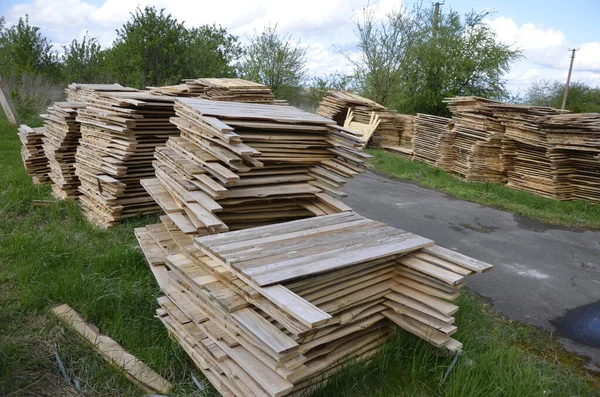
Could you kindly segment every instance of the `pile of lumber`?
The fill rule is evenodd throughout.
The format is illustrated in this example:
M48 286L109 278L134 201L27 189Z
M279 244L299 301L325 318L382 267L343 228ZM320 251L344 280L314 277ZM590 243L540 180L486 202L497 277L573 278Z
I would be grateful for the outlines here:
M185 97L195 97L209 99L217 101L230 101L252 103L276 103L281 104L287 102L276 100L272 91L268 86L239 78L200 78L198 79L186 79L183 84L159 87L147 87L152 94Z
M451 149L453 135L450 131L451 126L450 119L443 117L424 114L417 114L415 121L414 134L412 139L414 154L414 160L424 162L431 165L436 166L442 157L442 148L448 151Z
M381 147L384 139L391 143L389 146L399 146L399 139L402 127L404 123L403 116L373 101L350 92L340 91L328 91L317 108L316 113L322 116L333 120L339 125L347 129L361 133L366 146L373 138L375 147Z
M41 115L44 121L46 132L43 142L44 153L48 159L50 169L49 176L52 182L52 190L55 197L61 199L71 198L76 199L79 194L78 188L79 184L79 180L75 173L75 156L77 147L81 136L80 125L76 120L77 114L77 110L85 108L85 103L81 102L56 102Z
M359 151L362 142L357 136L333 124L331 120L287 106L213 101L195 98L178 98L175 103L176 116L170 120L179 129L180 135L169 139L165 145L157 148L154 163L156 178L143 180L142 184L178 228L185 233L202 235L339 212L348 209L345 205L330 195L343 195L340 189L347 179L362 171L368 156Z
M555 151L549 143L544 129L539 127L541 121L544 116L560 113L559 110L547 107L507 104L491 105L495 116L505 127L505 132L502 139L502 155L507 174L506 185L517 190L524 190L557 200L569 200L569 183L568 179L570 171L564 160L567 160L564 155Z
M563 178L568 178L569 192L569 199L579 199L594 202L600 201L600 114L596 113L590 114L565 114L549 116L542 118L541 127L547 134L548 144L552 146L550 155L554 164L555 172L562 171L563 175L568 171L568 175Z
M22 144L21 153L22 160L27 174L31 176L34 184L43 184L49 182L49 176L48 175L50 171L48 164L48 160L43 149L43 139L46 133L46 129L42 127L36 128L32 128L24 124L21 124L18 130L18 135Z
M141 185L140 180L154 175L152 161L155 147L163 145L170 136L177 135L179 131L168 119L175 115L173 107L174 98L121 89L115 92L105 92L83 87L79 91L80 98L87 106L79 110L77 120L81 125L81 138L76 154L76 174L80 181L80 204L89 220L103 227L112 227L125 218L157 211L159 207Z
M298 395L317 386L341 369L348 358L363 360L373 356L379 346L389 340L398 326L441 348L457 352L463 345L451 337L457 329L453 315L459 308L451 302L458 297L466 275L488 271L492 266L435 245L431 240L362 217L352 211L192 239L180 233L168 223L135 230L141 245L153 267L161 268L161 288L166 296L159 298L158 317L216 389L223 395L248 396L273 396ZM185 250L176 254L177 246Z
M69 84L65 91L67 95L67 102L85 102L85 98L89 95L94 92L135 92L139 90L129 87L125 87L117 83L113 84L91 84L73 83Z
M453 115L453 127L452 131L455 135L453 147L453 160L452 171L468 180L504 183L506 172L502 154L502 142L504 131L504 126L494 115L490 105L502 104L501 102L479 97L468 96L444 99Z

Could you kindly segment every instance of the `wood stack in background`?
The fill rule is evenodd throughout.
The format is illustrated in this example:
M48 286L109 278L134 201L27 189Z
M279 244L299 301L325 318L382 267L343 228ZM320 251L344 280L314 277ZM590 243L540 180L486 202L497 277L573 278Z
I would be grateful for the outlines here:
M339 189L348 178L360 173L368 156L356 149L363 144L358 137L333 124L330 120L292 107L212 101L192 98L178 98L175 107L177 115L170 120L180 129L180 136L170 138L164 147L157 148L154 163L156 178L142 181L144 186L179 229L186 233L206 234L258 226L265 224L343 211L348 207L326 193L343 194Z
M384 140L391 143L389 146L399 146L400 132L404 123L403 116L371 100L349 92L341 91L329 91L324 97L317 108L316 113L324 117L334 120L338 126L343 126L348 129L362 133L362 138L365 142L365 147L370 141L374 147L381 147Z
M46 133L46 129L44 127L32 128L22 123L17 131L22 144L21 153L22 160L27 174L31 176L34 184L41 184L48 183L50 179L48 175L50 171L47 158L43 149L43 139Z
M209 99L217 101L230 101L252 103L284 104L288 103L283 100L276 100L272 91L268 86L239 78L201 78L197 79L185 79L183 83L178 85L158 87L148 87L150 93L158 95L165 95L185 97L195 97Z
M557 109L524 105L500 104L491 106L494 112L495 117L505 125L505 131L502 143L502 154L507 172L506 186L520 190L526 190L556 200L568 200L570 195L569 178L570 168L564 155L553 150L548 141L546 131L539 125L543 116L560 113Z
M65 91L67 95L67 102L85 102L85 98L89 95L94 92L135 92L139 90L129 87L125 87L117 83L113 84L91 84L73 83L69 84Z
M221 395L252 396L275 396L296 395L317 386L341 369L348 358L368 359L376 353L378 347L390 339L397 325L439 347L455 352L463 346L451 337L457 329L452 316L459 308L448 301L457 299L466 275L488 271L491 266L434 245L432 241L347 212L199 238L195 241L181 234L167 222L161 225L137 229L136 234L152 267L161 268L161 288L166 296L159 298L158 316Z
M453 147L454 153L452 171L470 181L482 181L504 183L506 171L502 155L502 142L504 127L494 116L493 111L488 105L501 104L501 102L479 97L457 97L444 99L453 115L453 127L452 131L455 135Z
M79 110L77 120L81 125L82 136L76 155L76 173L80 181L80 204L89 220L103 227L112 227L125 218L157 211L159 207L141 185L140 180L154 175L152 163L155 148L165 143L169 136L178 135L178 130L168 119L174 115L173 98L165 96L154 96L124 88L116 92L103 92L84 89L79 90L80 97L86 104L85 108Z
M414 154L414 160L418 161L422 161L428 164L435 166L440 160L442 153L441 151L442 147L448 149L447 141L450 140L450 145L453 136L450 132L449 127L451 120L443 117L424 114L417 114L415 121L414 135L412 139Z
M557 170L569 170L568 176L570 199L579 199L594 202L600 201L600 114L596 113L590 114L565 114L548 116L541 119L541 127L547 134L548 144L552 146L551 156Z
M75 156L81 135L80 128L80 123L76 121L77 114L77 110L85 108L85 103L81 102L56 102L46 110L46 113L41 115L45 125L46 133L43 146L45 155L48 159L50 171L49 176L52 182L52 190L53 194L56 198L63 199L69 198L76 199L79 194L79 180L75 173Z

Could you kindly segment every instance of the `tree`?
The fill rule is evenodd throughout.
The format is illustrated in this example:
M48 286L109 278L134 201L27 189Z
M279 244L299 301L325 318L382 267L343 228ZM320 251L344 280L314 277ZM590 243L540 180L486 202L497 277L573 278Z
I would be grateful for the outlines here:
M578 113L591 113L600 112L600 87L592 87L582 82L575 82L570 84L566 109ZM532 83L526 93L525 102L532 105L545 106L560 108L562 103L565 85L559 81L539 80Z
M239 42L238 38L228 33L226 29L215 25L206 25L191 29L187 32L186 45L188 48L185 53L186 56L184 76L193 77L233 77L237 76L236 63L241 57L243 53L243 49Z
M323 77L313 77L308 90L308 100L316 104L317 104L321 101L328 91L333 90L349 91L354 89L355 79L351 76L341 74L336 72L336 73L325 74Z
M241 65L241 73L246 78L270 86L277 98L291 99L298 94L306 74L306 49L300 46L300 42L294 42L289 34L281 36L277 32L277 27L268 26L259 34L255 33L250 39L250 43L245 50L245 57Z
M109 67L113 74L113 80L118 81L122 84L142 88L149 86L153 86L178 83L181 78L183 56L185 49L186 28L169 14L165 15L164 9L158 10L154 7L145 7L142 11L139 7L132 13L129 21L125 23L121 29L117 29L117 36L112 48L107 54Z
M73 82L86 83L106 82L106 72L104 62L105 53L102 51L101 47L96 38L90 37L86 33L80 43L75 39L67 46L63 46L64 53L61 58L62 62L62 70L63 78L69 83Z
M39 27L31 26L27 15L24 19L20 17L18 23L7 29L0 29L0 75L4 78L20 78L23 74L36 75L44 75L47 77L56 78L58 73L57 55L52 50L52 43L45 37L41 33ZM1 25L4 26L4 19Z
M355 19L356 31L362 56L354 60L355 72L364 94L386 106L393 107L405 113L421 112L440 115L448 115L448 109L442 101L445 97L461 95L474 95L495 98L502 98L508 95L502 76L509 70L510 64L521 56L519 51L499 41L495 33L484 21L488 13L471 12L462 17L455 11L442 12L436 17L433 10L424 8L418 3L412 10L402 9L394 11L381 20L375 19L373 11L365 10L361 20Z

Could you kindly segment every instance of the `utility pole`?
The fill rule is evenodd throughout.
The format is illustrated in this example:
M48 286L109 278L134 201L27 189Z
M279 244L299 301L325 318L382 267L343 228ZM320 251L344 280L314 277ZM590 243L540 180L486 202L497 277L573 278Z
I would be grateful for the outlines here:
M434 39L437 35L438 27L439 23L439 19L440 5L443 5L444 3L443 3L438 2L434 3L434 10L433 33Z
M571 57L571 59L568 73L566 85L565 87L561 110L564 110L565 108L568 96L569 87L572 70L575 56L575 52L579 49L570 49L568 50L572 52Z

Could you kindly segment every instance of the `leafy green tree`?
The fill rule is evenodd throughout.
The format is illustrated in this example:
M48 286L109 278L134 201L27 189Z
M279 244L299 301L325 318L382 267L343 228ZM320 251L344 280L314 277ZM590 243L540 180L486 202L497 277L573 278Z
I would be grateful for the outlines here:
M470 12L463 16L452 10L435 15L433 9L417 4L412 10L403 8L389 14L382 20L376 20L372 11L365 11L362 20L354 20L362 56L354 61L355 71L363 93L386 106L392 107L406 113L422 112L439 115L448 115L448 109L442 101L446 97L461 95L474 95L495 98L506 98L508 94L502 77L509 69L512 62L520 58L521 52L499 41L495 33L484 21L488 13Z
M300 93L302 84L306 76L306 49L301 46L299 41L294 42L290 34L280 35L277 31L277 27L267 26L260 34L256 33L250 37L250 42L245 51L245 57L241 64L241 73L246 78L270 86L277 98L293 99Z
M187 48L183 74L184 77L233 77L237 76L236 62L240 59L243 53L243 49L237 37L228 33L226 29L215 25L205 25L199 27L190 29L187 33L186 44Z
M183 69L183 56L185 49L186 28L169 14L165 15L164 9L158 10L154 7L145 7L142 11L139 7L132 13L129 21L125 23L121 29L117 29L117 37L107 55L108 66L112 73L113 80L118 81L122 84L142 88L149 86L153 86L178 83Z
M581 82L570 83L566 109L578 113L593 113L600 112L600 87L592 87ZM525 102L532 105L547 106L557 108L561 108L565 85L558 81L540 80L533 82L528 89L525 96Z
M55 79L58 75L58 66L56 53L52 49L52 42L42 35L40 28L30 25L28 15L24 19L20 18L17 24L5 29L0 29L0 75L4 78L20 78L22 74L37 75L42 75ZM4 20L2 20L2 27L4 24Z
M105 54L96 38L90 37L86 34L80 42L75 39L67 46L63 46L64 53L61 58L63 78L69 83L73 82L84 83L98 83L107 81L107 73L104 62Z
M309 86L308 95L308 99L317 105L321 101L328 91L333 90L349 91L354 89L355 79L351 76L341 74L336 72L336 73L325 74L323 77L313 77Z

